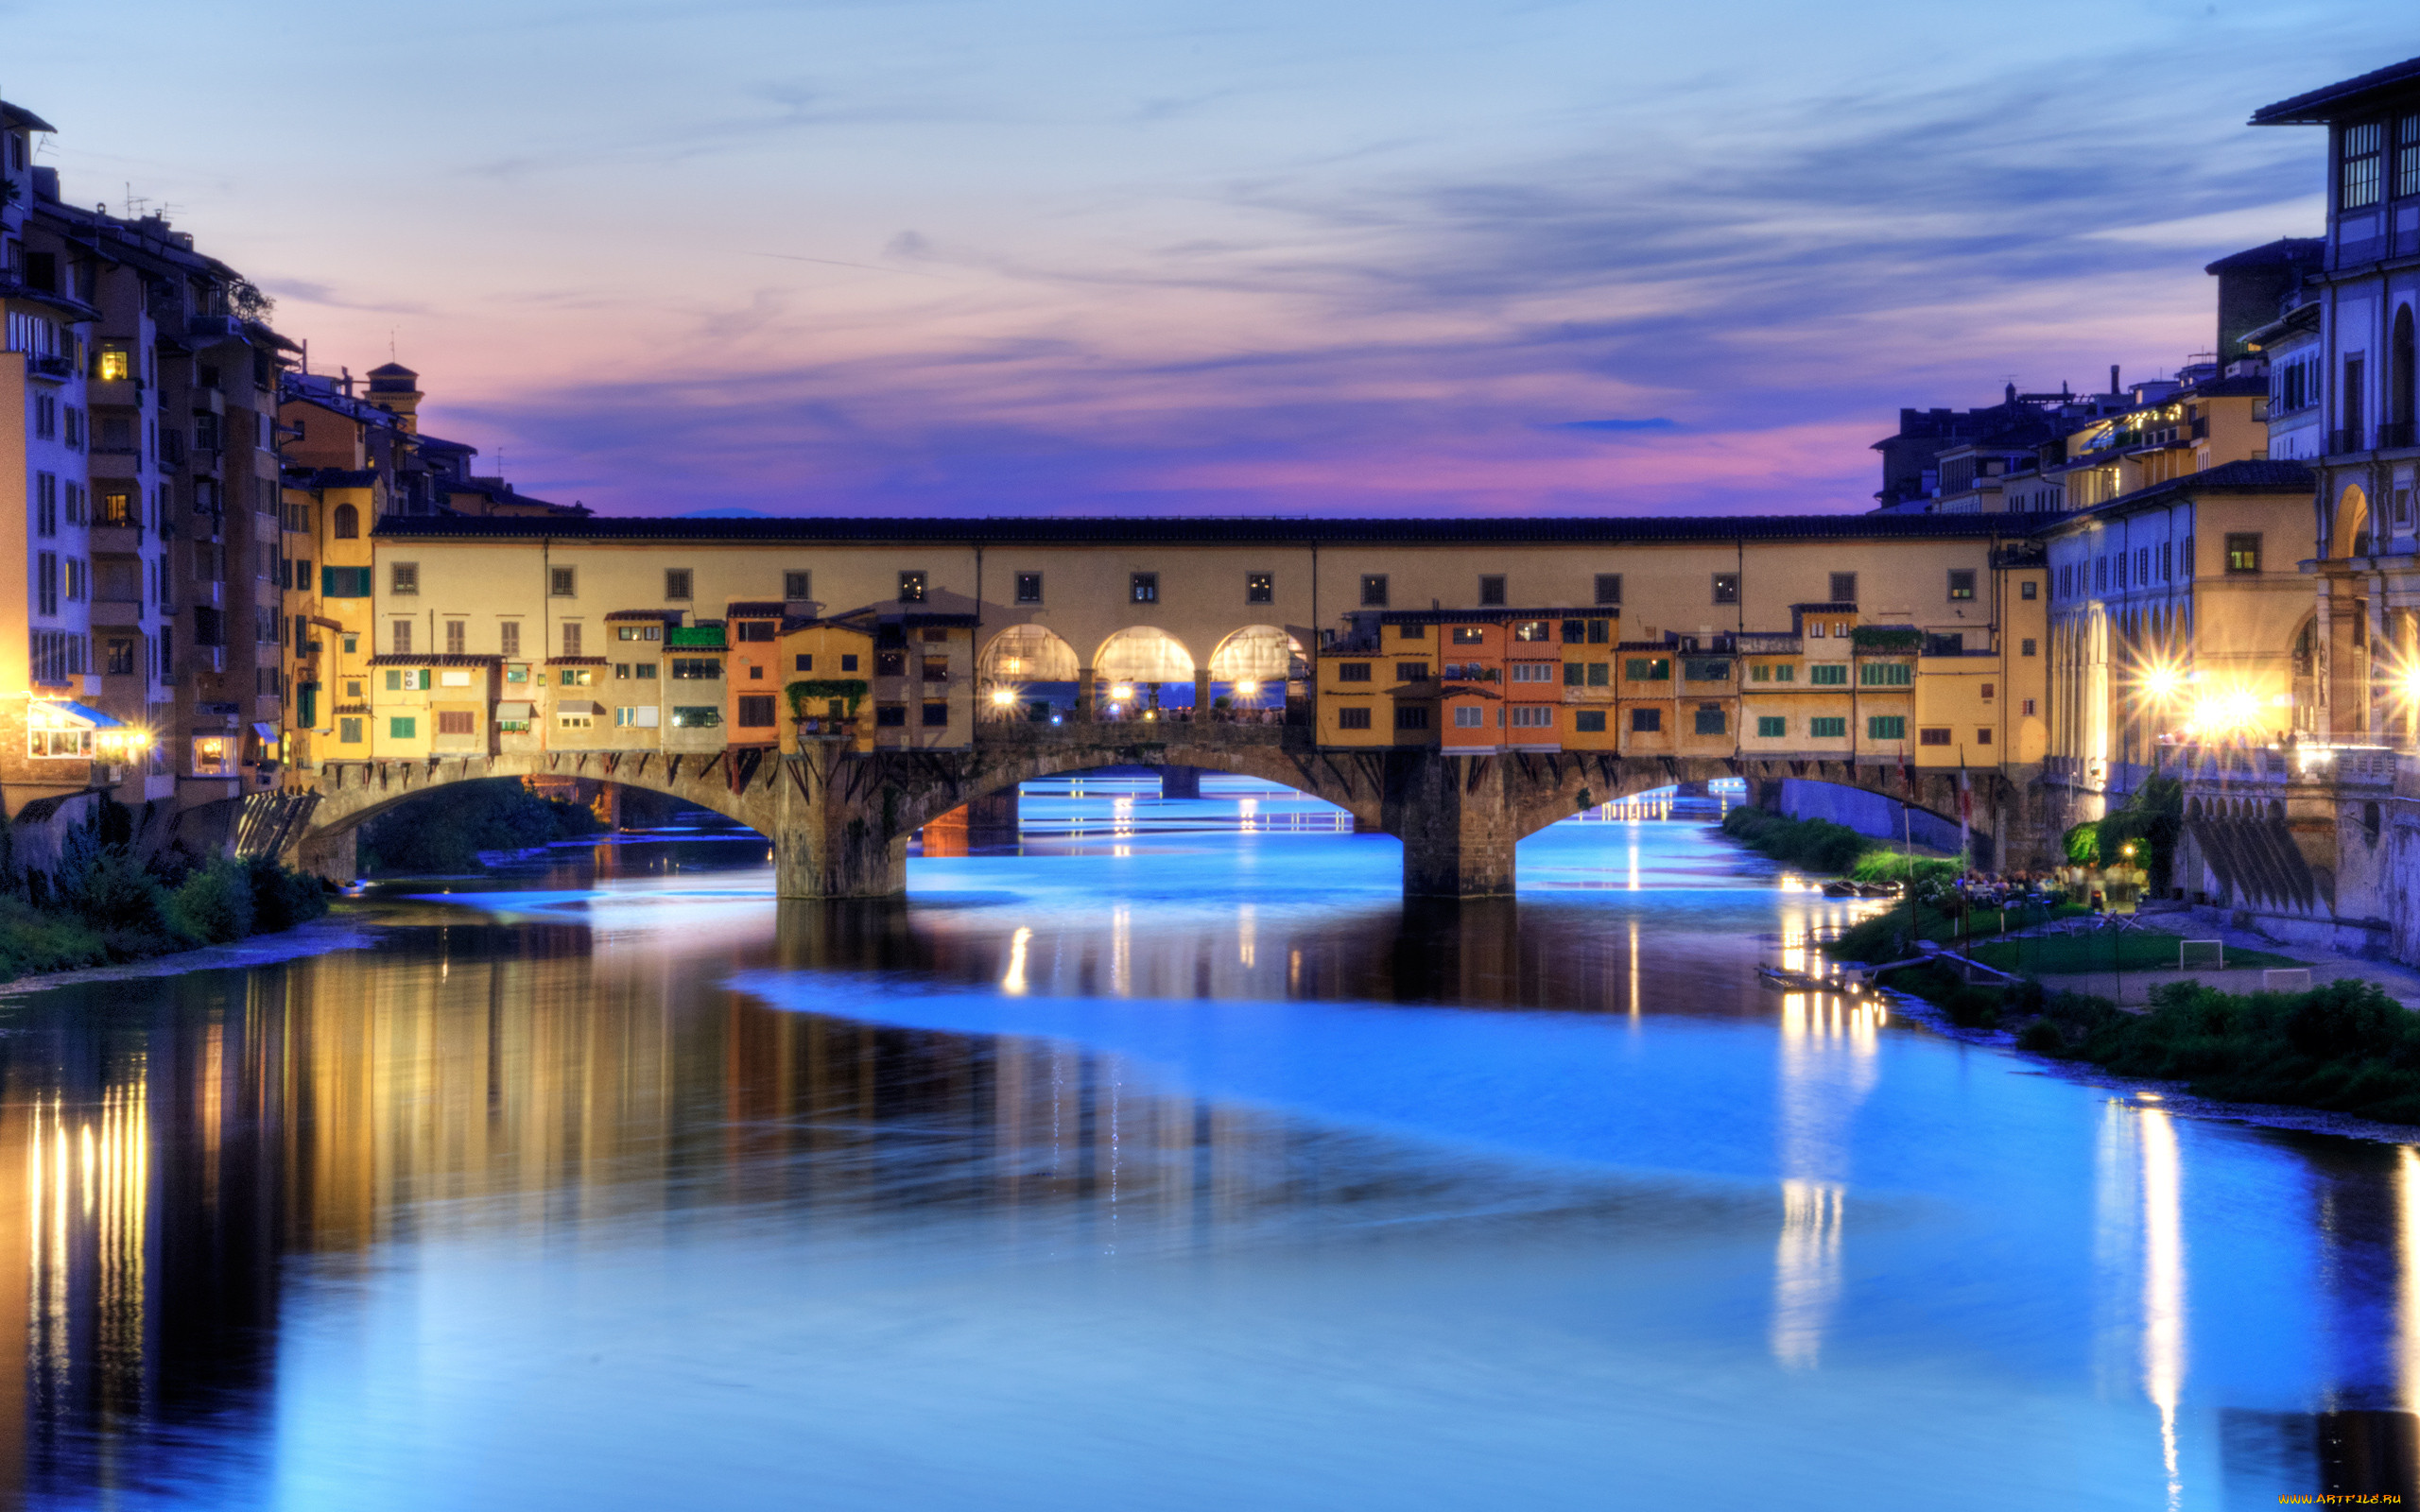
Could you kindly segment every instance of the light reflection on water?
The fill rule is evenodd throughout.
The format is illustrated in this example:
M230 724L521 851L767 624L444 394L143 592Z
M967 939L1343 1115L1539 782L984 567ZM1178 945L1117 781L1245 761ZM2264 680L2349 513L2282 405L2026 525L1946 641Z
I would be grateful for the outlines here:
M1172 1506L2226 1506L2408 1477L2420 1328L2420 1161L2411 1150L2192 1120L1936 1036L1876 1005L1761 987L1754 963L1849 912L1708 836L1704 810L1562 825L1523 845L1520 902L1405 909L1392 839L1279 820L1293 798L1215 789L1201 801L1029 796L1021 850L915 862L905 904L775 905L762 871L715 869L711 841L616 846L510 889L381 901L382 944L263 968L57 990L15 1004L0 1051L0 1299L28 1320L25 1370L1 1372L0 1485L59 1504L1058 1506L1083 1498Z

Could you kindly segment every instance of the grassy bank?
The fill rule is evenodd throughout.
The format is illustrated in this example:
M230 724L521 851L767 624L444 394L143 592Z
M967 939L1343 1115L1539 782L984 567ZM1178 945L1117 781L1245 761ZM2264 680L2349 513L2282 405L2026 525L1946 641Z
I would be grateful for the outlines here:
M528 791L517 779L497 779L404 802L362 828L357 855L364 875L458 874L481 870L480 851L520 851L599 833L605 828L589 810L579 804L545 799Z
M2179 969L2179 937L2147 931L2120 931L2110 929L2081 936L2049 936L1975 946L1968 954L1982 964L2028 974L2058 974L2106 971L2174 971ZM2307 964L2274 953L2229 947L2224 956L2227 968L2289 968Z
M1767 856L1812 872L1840 874L1858 881L1926 884L1956 878L1962 868L1957 859L1913 857L1846 827L1820 819L1796 819L1744 806L1730 810L1720 826L1728 836Z
M2304 993L2226 994L2189 981L2155 988L2149 1012L2132 1015L2104 998L2065 992L2048 1000L2017 1034L2021 1048L2092 1064L2121 1075L2185 1082L2193 1094L2213 1099L2311 1108L2391 1123L2420 1124L2420 1019L2372 983L2341 980Z
M285 930L327 912L327 892L320 882L266 859L200 861L177 850L138 860L131 845L131 816L120 805L104 804L91 824L68 833L55 868L22 868L0 846L0 979L121 963Z

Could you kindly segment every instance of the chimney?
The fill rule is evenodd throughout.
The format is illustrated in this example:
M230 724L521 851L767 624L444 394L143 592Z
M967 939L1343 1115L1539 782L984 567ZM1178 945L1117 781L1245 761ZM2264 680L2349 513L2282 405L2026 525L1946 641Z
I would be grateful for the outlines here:
M2120 383L2120 365L2113 364L2110 369L2110 394L2114 396L2122 393Z

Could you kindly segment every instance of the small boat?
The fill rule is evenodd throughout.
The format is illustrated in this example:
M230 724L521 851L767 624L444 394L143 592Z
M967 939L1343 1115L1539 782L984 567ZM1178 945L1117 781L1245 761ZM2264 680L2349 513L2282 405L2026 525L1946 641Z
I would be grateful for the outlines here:
M1822 887L1823 895L1832 898L1855 898L1863 896L1858 884L1843 879L1824 883Z
M1823 992L1851 992L1857 990L1857 984L1842 978L1822 975L1760 963L1757 969L1759 975L1768 981L1789 990Z

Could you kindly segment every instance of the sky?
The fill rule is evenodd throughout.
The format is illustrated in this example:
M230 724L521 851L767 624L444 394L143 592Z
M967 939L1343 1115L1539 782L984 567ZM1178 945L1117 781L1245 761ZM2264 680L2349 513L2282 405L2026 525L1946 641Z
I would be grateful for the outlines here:
M523 491L621 514L1706 514L1866 509L1898 407L1991 404L2000 392L2160 375L2214 344L2213 257L2320 226L2322 132L2243 125L2257 106L2420 53L2394 6L2049 0L2019 9L1925 3L1300 4L1300 0L857 0L785 4L425 0L415 7L116 4L104 47L82 3L0 1L0 92L59 128L43 150L71 201L158 210L276 298L274 321L324 372L400 359L422 374L426 430L472 444Z

